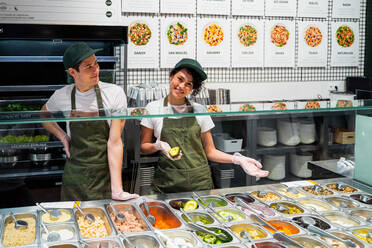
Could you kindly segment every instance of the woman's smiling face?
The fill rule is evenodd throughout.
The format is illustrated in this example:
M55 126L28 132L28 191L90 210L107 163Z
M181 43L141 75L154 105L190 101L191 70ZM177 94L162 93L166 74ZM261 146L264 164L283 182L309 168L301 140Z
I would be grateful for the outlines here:
M170 78L170 95L176 99L179 99L184 98L190 94L193 88L193 78L191 74L185 69L182 69L172 76Z

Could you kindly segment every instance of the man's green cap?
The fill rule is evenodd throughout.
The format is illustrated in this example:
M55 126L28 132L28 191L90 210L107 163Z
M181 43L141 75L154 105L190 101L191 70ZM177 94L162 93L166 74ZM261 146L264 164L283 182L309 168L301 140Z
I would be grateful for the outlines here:
M202 67L199 63L199 62L193 59L188 58L184 58L178 62L175 66L176 70L178 68L186 68L194 70L200 76L202 81L206 80L207 79L207 75L204 71Z
M69 47L66 50L63 57L63 63L66 69L73 67L80 62L85 59L99 51L103 50L101 49L93 49L89 47L86 43L82 42L78 42L73 44Z

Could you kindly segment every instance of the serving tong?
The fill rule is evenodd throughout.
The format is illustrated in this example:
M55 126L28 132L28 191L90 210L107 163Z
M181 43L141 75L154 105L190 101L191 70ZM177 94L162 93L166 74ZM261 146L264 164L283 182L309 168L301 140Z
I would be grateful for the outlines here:
M230 222L234 220L234 218L230 215L225 216L227 217L222 216L219 212L215 210L211 207L208 204L207 209L211 212L212 212L219 217L224 221L227 222L225 221Z
M244 230L240 232L240 237L241 237L248 240L251 244L252 242L253 247L256 248L257 248L256 244L252 241L252 237L253 238L250 234L250 233Z
M368 200L369 202L372 198L371 197L367 195L361 194L359 198L361 202L362 201L364 203L368 203Z
M350 247L357 247L355 243L353 241L349 240L342 239L330 233L315 226L316 222L315 220L308 216L302 216L300 219L302 223L303 223L307 225L306 229L321 236L323 236L337 240L344 243L345 244Z
M232 199L234 199L235 204L247 209L248 209L254 212L254 213L258 213L257 211L261 212L262 215L266 214L261 210L259 209L254 209L249 206L241 197L237 196L236 196Z
M98 242L100 243L96 246L93 245L88 243L88 242L81 240L79 240L80 243L89 247L98 248L102 248L101 242ZM109 248L110 246L111 242L110 244L109 242Z
M52 209L48 211L47 209L43 207L40 203L35 203L37 207L38 207L44 212L47 214L49 214L51 218L55 220L59 218L62 215L60 211L56 209Z
M188 226L199 231L213 235L217 237L223 241L229 240L228 239L228 238L225 233L220 233L218 234L201 225L194 223L190 222L186 224L188 225Z
M122 213L118 213L114 206L112 202L110 202L110 205L113 213L115 217L115 220L124 221L126 220L125 215Z
M126 237L123 233L121 233L118 235L124 239L122 240L124 240L129 244L130 248L148 248L148 246L143 244L137 244L137 241L136 244L133 244L130 240L130 239Z
M148 204L145 198L141 198L143 199L143 203L145 208L147 212L147 216L146 217L147 219L150 223L152 225L155 223L156 219L152 214L151 216L149 209Z
M277 203L275 209L280 212L289 211L289 208L286 206L280 203Z
M293 194L298 194L299 193L298 189L297 189L294 187L288 187L286 191Z
M281 241L289 245L295 246L301 248L305 248L304 246L291 239L284 233L279 231L269 223L260 217L254 214L252 214L251 213L250 218L262 225L270 228L276 232L273 234L273 238L279 241Z
M28 223L26 221L22 220L17 220L14 215L12 211L9 211L9 214L15 223L15 228L18 229L26 229L28 227Z
M60 240L61 238L59 233L54 231L50 232L46 226L42 221L41 223L40 223L43 228L45 231L47 235L47 242L55 242Z
M84 216L84 220L86 220L90 222L91 223L95 222L95 218L94 215L93 215L90 213L85 214L84 212L77 202L75 200L75 204L80 213Z
M268 193L269 192L261 191L257 191L257 195L260 199L261 198L265 197Z
M344 191L346 189L346 185L344 184L336 183L335 185L336 189L340 191Z

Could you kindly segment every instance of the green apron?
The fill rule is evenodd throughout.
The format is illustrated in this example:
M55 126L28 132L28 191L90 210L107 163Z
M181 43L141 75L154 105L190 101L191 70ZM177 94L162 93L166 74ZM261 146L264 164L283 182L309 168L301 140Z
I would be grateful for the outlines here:
M70 149L71 158L67 158L64 170L61 197L62 201L81 200L90 200L107 199L111 198L111 187L108 160L107 151L107 143L109 136L109 126L106 120L99 120L95 121L76 121L70 122L70 132L71 134ZM96 93L97 103L99 110L99 116L104 116L102 99L99 87L97 84L94 88ZM71 94L72 116L76 109L75 96L76 88L74 87Z
M173 161L161 153L157 168L154 175L153 185L152 185L154 193L169 193L193 191L208 190L213 188L213 183L211 175L211 172L206 155L204 151L201 139L201 129L195 117L195 116L176 119L172 118L163 118L163 125L160 140L166 142L172 147L179 146L182 151L182 155L181 160ZM164 100L164 106L168 106L168 99L167 96ZM186 105L190 105L189 100Z

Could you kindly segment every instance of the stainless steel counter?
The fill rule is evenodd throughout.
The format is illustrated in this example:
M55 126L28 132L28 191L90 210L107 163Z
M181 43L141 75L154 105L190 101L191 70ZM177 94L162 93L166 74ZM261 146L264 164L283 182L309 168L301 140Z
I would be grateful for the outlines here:
M0 209L1 238L3 242L4 236L4 228L5 222L9 223L9 210L13 211L19 217L25 214L34 214L36 221L36 240L31 244L23 247L52 247L59 244L69 244L78 247L89 247L78 242L82 240L96 246L101 242L102 247L113 247L118 243L120 248L127 247L125 239L129 239L133 242L144 242L149 244L143 248L162 247L167 247L165 241L156 233L159 231L167 235L190 235L195 243L193 247L209 247L188 225L185 219L180 211L172 207L170 200L184 199L189 200L193 198L191 192L185 192L163 195L150 195L124 202L114 201L115 209L120 210L130 210L143 223L144 231L135 233L127 232L121 233L110 217L111 209L109 205L110 200L89 201L81 202L81 207L86 211L99 217L108 232L103 238L89 238L82 230L87 227L80 227L82 219L78 221L79 214L73 206L73 202L58 202L42 203L43 207L63 209L71 212L71 219L62 223L46 223L49 229L67 228L74 233L73 237L64 242L48 243L42 235L45 232L41 226L43 212L35 206L24 207L9 209ZM241 218L228 222L215 215L198 201L199 207L195 210L188 213L193 214L204 214L212 217L213 223L207 226L213 229L219 228L232 237L228 247L251 247L251 243L232 231L248 225L259 227L249 217L249 212L253 210L239 207L226 198L225 194L240 193L254 195L254 191L274 192L282 199L269 199L269 201L255 197L251 206L263 206L271 211L274 215L265 215L263 211L261 216L270 221L282 221L290 223L300 231L290 236L300 240L304 237L309 238L315 238L315 242L324 244L318 236L311 235L307 229L299 226L294 220L304 215L314 216L329 224L332 231L338 231L352 235L352 231L357 228L372 228L372 223L353 215L351 221L355 221L356 225L345 226L326 218L339 214L351 217L353 209L348 207L335 205L325 211L322 211L300 204L298 199L288 197L279 189L287 187L283 184L274 184L270 185L261 185L233 188L220 189L198 192L206 202L211 195L226 202L225 206L214 207L216 211L226 212L237 215ZM333 204L333 199L350 199L352 194L372 194L372 188L346 178L318 180L315 182L327 189L329 184L342 183L358 189L353 193L344 193L329 189L332 195L328 196L322 196L312 195L300 187L296 188L305 195L303 202L316 200L325 204ZM147 214L143 205L143 197L149 201L150 211L157 211L163 212L157 220L164 218L172 219L169 227L164 229L156 223L152 225L146 217ZM302 211L289 214L273 209L278 202L290 207L294 205ZM351 200L355 205L355 210L370 211L372 217L372 205L362 203L355 200ZM255 243L275 241L271 233L263 227L259 226L267 237L254 240ZM365 247L370 247L368 243L352 236ZM307 181L297 181L298 186L302 182L310 183ZM1 242L0 247L7 247ZM259 215L260 212L253 209ZM213 243L212 247L217 246Z

